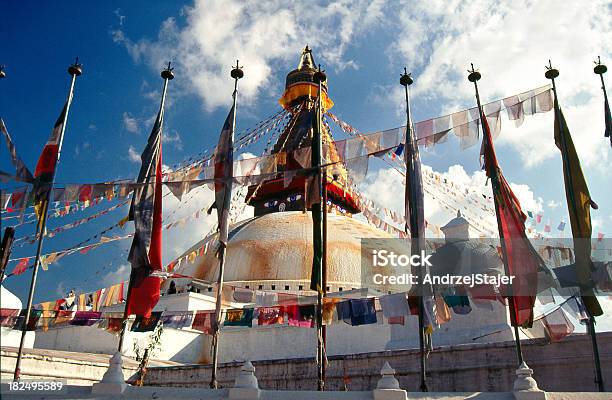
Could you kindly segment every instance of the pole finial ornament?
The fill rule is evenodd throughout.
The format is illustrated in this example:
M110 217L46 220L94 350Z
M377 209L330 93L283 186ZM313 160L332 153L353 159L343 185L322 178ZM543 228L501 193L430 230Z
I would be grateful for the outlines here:
M78 76L82 75L82 64L79 64L79 58L77 57L76 56L75 63L68 67L68 73L73 76Z
M477 71L479 70L474 69L474 66L472 62L471 64L471 70L468 70L469 73L468 78L469 81L474 83L481 79L481 74Z
M407 69L408 68L404 67L404 72L400 77L400 84L403 86L408 86L412 84L413 82L413 80L411 76L411 73L407 73Z
M552 67L552 64L550 59L549 61L549 65L545 67L547 70L545 74L545 77L548 79L553 80L559 76L559 71L556 69Z
M171 67L171 62L169 61L166 69L162 70L161 75L161 76L163 79L172 80L174 77L173 70L175 69Z
M597 61L595 61L596 66L594 68L594 73L600 75L602 75L607 72L607 67L606 65L601 63L600 57L599 55Z
M244 67L240 66L239 65L239 60L236 60L236 64L231 71L231 77L236 80L243 78L244 74L243 70L241 69Z
M314 73L313 78L313 79L315 83L324 82L326 81L326 75L323 69L322 71L320 63L318 66L318 70Z

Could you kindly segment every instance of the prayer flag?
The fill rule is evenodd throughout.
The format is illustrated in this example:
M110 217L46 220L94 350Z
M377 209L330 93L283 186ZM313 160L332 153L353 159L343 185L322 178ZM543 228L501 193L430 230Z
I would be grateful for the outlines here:
M375 302L374 298L367 298L363 299L350 299L349 302L351 310L350 322L352 326L356 326L370 324L375 324L377 321L377 317L375 307Z
M253 308L249 308L245 309L227 310L225 320L223 324L225 326L239 326L252 327L252 322L253 318L254 310Z
M282 324L284 321L284 311L283 307L263 307L258 309L258 325L265 325Z
M314 134L311 144L311 166L316 172L308 178L308 190L305 194L306 198L307 207L311 209L313 225L313 252L310 289L322 293L324 292L323 281L323 235L322 224L323 216L322 191L328 189L323 187L319 165L324 160L319 141L324 140L320 137L317 139L319 133L322 133L318 111L316 114L309 111L303 119L305 124L311 124ZM290 316L289 320L290 324L292 320Z
M505 262L506 274L515 277L512 287L512 298L511 306L512 324L516 326L529 327L533 324L533 308L536 296L538 270L544 263L531 244L525 233L525 224L526 216L521 209L519 201L513 192L501 171L497 160L490 130L485 117L482 121L483 134L482 154L484 158L484 168L488 177L492 180L494 192L494 203L499 223L499 230L505 244Z
M14 275L19 275L23 273L27 270L29 261L30 258L21 258L18 263L13 270L11 274Z
M43 219L47 207L43 204L48 201L48 195L54 179L56 167L59 157L63 140L64 128L66 118L74 93L70 91L69 95L58 118L55 123L50 137L45 145L37 163L34 175L34 200L35 210L39 221L38 226L39 231L43 224Z
M411 252L413 255L422 253L425 249L425 234L424 199L421 165L419 150L416 138L412 128L412 122L410 117L407 122L404 154L405 160L406 173L404 199L405 211L404 209L405 225L405 233L410 234L411 240ZM433 329L434 304L433 293L431 285L421 283L411 294L420 296L419 301L419 307L422 306L423 320L423 327L429 334ZM417 275L421 281L421 277L428 273L426 266L413 266L412 274Z
M132 266L130 278L131 289L127 304L127 315L135 314L139 316L149 317L160 296L161 278L150 276L153 271L162 270L162 148L163 108L160 108L154 125L149 137L148 142L141 156L142 163L137 182L138 184L134 191L128 219L134 221L135 230L133 240L128 259Z
M16 149L13 143L3 120L0 117L0 131L4 137L11 157L11 161L16 171L15 177L21 181L30 183L34 181L32 174L29 170L25 164L17 154Z
M156 327L161 317L162 313L161 310L157 312L151 312L149 317L145 317L141 315L137 315L135 320L131 328L131 331L136 332L146 332L153 331Z
M42 315L42 310L36 309L32 309L30 312L30 317L27 325L25 330L30 331L35 331L38 323ZM24 330L23 327L25 323L25 316L27 312L27 309L22 309L19 316L18 320L14 328L16 330Z
M582 299L587 309L592 316L598 316L604 314L594 293L592 285L592 273L595 269L591 259L591 240L592 230L590 208L598 209L591 197L570 132L556 98L554 104L556 110L554 131L555 143L562 155L564 183L574 245L578 281L580 285Z
M192 324L192 329L201 331L209 335L213 334L212 325L212 317L213 313L206 311L197 311Z
M561 221L558 226L557 229L560 231L564 231L564 230L566 223L562 221Z
M543 322L545 329L547 335L551 342L557 342L561 340L570 334L574 331L574 325L570 322L562 308L558 308L557 310L547 315L543 318Z
M300 305L294 304L285 307L286 311L287 311L288 323L291 326L311 328L315 326L315 305Z
M0 326L10 328L12 329L18 321L18 318L21 311L20 309L10 309L2 308L0 311Z
M178 329L185 328L191 326L194 317L193 312L184 312L182 313L172 313L170 314L164 313L161 318L162 323L165 328L169 328Z
M233 105L223 126L219 139L219 141L213 157L214 161L215 197L215 206L217 210L219 235L219 240L223 246L227 246L229 220L229 216L231 201L233 170L233 137L234 131L233 127L235 111Z

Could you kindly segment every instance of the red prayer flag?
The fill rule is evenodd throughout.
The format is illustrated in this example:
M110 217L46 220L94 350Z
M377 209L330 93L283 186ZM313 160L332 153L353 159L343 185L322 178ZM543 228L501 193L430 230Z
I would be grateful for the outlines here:
M15 267L12 272L12 275L19 275L23 273L27 270L30 258L22 258Z
M138 182L144 184L135 190L129 216L134 221L135 227L134 238L128 259L132 265L132 269L130 279L131 287L126 307L127 315L135 314L148 319L160 296L161 278L150 275L153 271L162 270L162 142L161 138L163 122L163 109L160 109L146 147L141 157L142 161L141 169L139 173Z
M213 334L212 323L212 317L213 313L208 311L197 311L192 324L192 329L201 331L209 335Z
M537 270L544 263L531 244L525 233L525 221L527 217L523 212L519 202L502 173L497 160L489 127L486 118L482 120L484 133L482 151L484 158L484 168L488 177L493 181L494 195L494 202L499 223L500 236L503 235L506 252L505 266L507 275L515 277L512 284L512 293L514 301L509 305L515 309L511 312L514 316L513 324L525 327L531 327L533 320L533 306L535 301L537 288Z
M563 308L558 308L557 310L548 315L543 318L543 322L547 336L548 336L551 342L557 342L561 340L570 334L574 332L574 326L569 320L562 309Z

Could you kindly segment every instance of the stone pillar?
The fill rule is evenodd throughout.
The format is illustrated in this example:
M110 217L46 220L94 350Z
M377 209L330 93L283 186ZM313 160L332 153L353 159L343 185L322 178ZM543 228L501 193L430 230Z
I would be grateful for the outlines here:
M529 368L525 362L523 362L516 371L517 378L515 379L513 387L513 393L516 400L546 400L546 393L538 388L537 382L535 380L532 376L533 370Z
M256 377L254 374L255 369L251 362L247 360L241 368L240 374L236 377L234 387L229 390L229 399L252 400L260 399L260 390L258 387L258 382Z
M99 382L92 385L92 395L115 395L122 394L129 385L125 383L125 379L122 368L122 355L120 352L116 352L110 360L108 369L103 376L102 380Z
M400 389L398 380L394 376L395 370L391 368L388 362L385 363L381 370L381 378L377 384L377 388L373 392L374 400L407 400L407 391Z

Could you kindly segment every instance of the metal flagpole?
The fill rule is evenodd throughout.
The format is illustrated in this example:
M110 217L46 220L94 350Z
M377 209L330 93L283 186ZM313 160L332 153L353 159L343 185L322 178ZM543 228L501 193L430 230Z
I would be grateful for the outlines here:
M609 107L609 105L603 74L607 72L607 66L601 63L600 57L598 55L598 59L595 63L596 65L594 68L594 73L600 76L601 83L604 96L605 105ZM612 132L608 131L609 125L612 121L608 121L609 112L608 114L609 108L605 108L605 117L606 119L605 124L606 130L606 134L608 134L610 138L610 143L612 147Z
M317 362L318 378L317 387L318 391L323 391L325 384L325 344L324 335L325 331L322 323L323 299L326 289L326 273L325 269L326 263L325 255L326 249L326 239L325 235L327 226L326 217L326 188L323 182L327 179L323 177L325 171L319 167L323 164L322 159L322 93L322 83L326 80L326 76L319 66L313 77L318 86L317 122L313 134L313 159L316 163L318 177L317 183L319 191L318 208L316 203L312 206L313 220L313 228L319 227L320 231L313 233L322 238L320 259L321 263L319 270L318 281L320 285L318 289L316 318L317 328ZM316 242L313 234L313 245ZM314 254L315 260L318 256ZM320 224L316 224L317 220Z
M123 318L118 347L118 352L122 354L125 335L125 331L127 327L127 322L129 315L128 315L130 296L132 289L132 280L131 275L128 283L128 287L125 305ZM167 91L168 83L170 80L174 79L173 68L171 68L171 62L169 62L167 68L162 71L160 75L164 81L159 111L163 111L165 104L165 100Z
M595 318L587 308L586 313L588 317L587 322L587 329L592 343L595 366L596 380L599 392L605 392L604 384L600 361L599 352L596 335L595 326ZM558 104L558 96L556 88L555 80L559 75L559 71L552 66L551 60L546 68L545 77L551 80L556 104L554 108L555 116L556 121L561 121L560 118ZM603 84L603 74L606 70L606 67L599 62L595 69L595 73L599 73ZM561 139L564 144L563 146L566 150L565 137L561 131L561 125L556 128L559 129ZM565 163L568 164L567 157L568 156L566 151L562 151L562 157L566 159ZM575 199L572 199L572 203L575 203ZM604 97L606 95L604 86ZM573 208L575 213L577 211Z
M596 66L594 68L594 73L600 76L601 83L605 101L607 102L608 100L607 95L603 74L607 72L607 67L606 65L601 63L600 57L598 55L598 59L596 63L595 61Z
M406 135L404 152L406 163L405 199L409 199L411 205L410 210L410 216L404 216L410 220L411 250L412 254L420 254L422 237L421 239L418 226L424 221L420 221L417 212L417 198L418 194L415 189L410 183L409 175L412 168L412 164L411 160L412 154L412 146L416 147L413 129L412 128L409 87L414 81L411 76L404 67L404 73L400 78L400 83L405 89L406 113L407 122L406 129ZM420 284L420 292L418 296L419 347L420 349L420 389L423 393L428 391L426 379L425 331L424 322L424 293ZM421 282L421 272L419 269L419 282Z
M213 360L210 387L214 389L218 388L217 374L218 360L218 347L220 334L222 295L223 279L225 262L226 246L222 241L219 241L220 246L219 251L219 274L217 284L217 291L215 313L215 320L213 324L213 337L212 341L213 347ZM231 137L232 147L231 151L233 151L233 147L235 128L237 97L237 86L238 80L242 78L244 74L237 59L236 67L232 69L230 76L235 80L233 95L233 118L231 128ZM225 220L223 223L228 223L227 218L229 213L223 213ZM221 210L222 205L216 204L217 211Z
M503 230L502 229L501 219L498 210L498 197L496 194L500 194L500 186L498 172L496 169L491 180L496 211L496 215L502 253L502 259L506 275L509 275L507 253ZM508 289L510 293L509 300L510 316L512 325L513 325L518 362L519 366L524 362L517 320L515 301L512 291L512 287L510 285ZM481 124L483 131L483 140L487 140L487 136L484 133L484 125L485 117L481 103L478 90L477 81L481 79L481 74L475 70L473 64L471 64L472 69L469 71L468 80L474 83L476 99L480 117Z
M19 380L21 371L20 368L24 343L27 331L27 327L30 321L30 317L37 276L40 260L42 247L46 225L47 215L50 196L55 178L57 169L59 163L67 119L71 103L76 78L82 74L82 65L78 63L78 56L75 63L68 68L68 73L72 76L71 80L66 107L61 130L57 153L57 160L52 173L52 178L44 196L39 224L37 232L38 236L38 242L28 299L24 324L23 322L19 349L15 366L14 375L14 380Z

